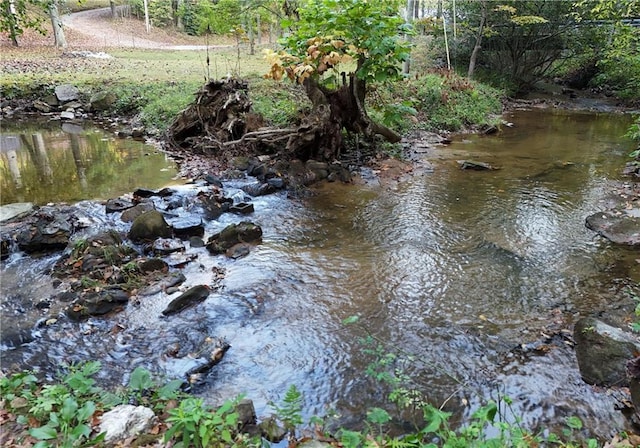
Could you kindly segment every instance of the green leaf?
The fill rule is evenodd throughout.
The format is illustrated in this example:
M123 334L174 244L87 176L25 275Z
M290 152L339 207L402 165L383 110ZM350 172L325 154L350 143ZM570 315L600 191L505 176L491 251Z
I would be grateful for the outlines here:
M75 416L75 415L78 410L78 404L74 398L69 397L64 400L62 407L60 411L60 415L63 420L68 422L72 420Z
M148 370L141 367L137 367L132 373L129 382L129 388L135 391L143 391L148 389L152 387L153 383L150 372Z
M387 423L392 419L386 410L379 408L375 407L367 411L367 420L372 423L379 425Z
M571 416L566 419L566 423L569 428L576 430L580 430L583 428L583 424L580 418L579 418L575 416Z
M49 440L57 438L58 434L56 428L46 425L41 427L29 429L29 434L33 437L39 440Z
M168 400L176 398L181 387L184 381L175 379L169 382L157 390L157 395L159 399L164 400Z
M359 321L359 316L357 315L353 315L343 319L342 324L347 325L355 323Z

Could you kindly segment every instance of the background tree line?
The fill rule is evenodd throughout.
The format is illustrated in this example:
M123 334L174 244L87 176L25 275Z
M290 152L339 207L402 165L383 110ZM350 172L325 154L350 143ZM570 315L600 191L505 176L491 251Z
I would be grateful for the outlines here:
M581 88L588 86L612 90L623 98L635 99L640 95L640 3L634 0L584 0L562 1L530 0L399 0L392 2L399 16L414 27L414 35L398 36L412 40L414 45L410 60L404 62L405 75L435 68L451 68L472 77L508 86L513 91L528 91L538 80L561 75L572 87ZM252 54L256 45L268 44L275 45L279 37L286 36L295 30L299 9L311 3L324 3L331 7L333 0L128 0L120 4L134 16L147 19L151 26L176 28L190 35L234 36L238 43L246 41ZM29 28L41 29L48 14L51 20L56 46L66 46L59 12L78 5L72 0L63 6L59 0L1 0L0 29L17 46L23 30ZM113 15L117 14L116 0L111 0ZM372 0L385 5L389 3L385 0Z

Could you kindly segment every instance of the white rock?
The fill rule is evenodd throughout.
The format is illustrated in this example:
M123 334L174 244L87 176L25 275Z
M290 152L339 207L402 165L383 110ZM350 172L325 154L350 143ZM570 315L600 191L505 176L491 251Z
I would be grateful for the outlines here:
M152 426L155 416L154 411L144 406L120 405L102 415L100 427L100 432L105 432L105 443L111 443L140 434Z

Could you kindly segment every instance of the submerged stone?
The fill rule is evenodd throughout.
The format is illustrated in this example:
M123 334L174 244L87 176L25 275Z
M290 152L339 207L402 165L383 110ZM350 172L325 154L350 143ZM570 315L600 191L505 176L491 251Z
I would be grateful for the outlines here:
M208 286L204 285L197 285L188 290L170 302L162 313L165 316L176 314L188 308L205 300L210 295L210 290Z

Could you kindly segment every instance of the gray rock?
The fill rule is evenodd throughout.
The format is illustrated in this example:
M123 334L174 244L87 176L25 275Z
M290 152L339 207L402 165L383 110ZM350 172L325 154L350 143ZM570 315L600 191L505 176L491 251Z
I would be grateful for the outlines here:
M168 264L163 260L159 258L153 258L145 260L138 262L138 269L143 273L166 270L168 269Z
M213 254L222 254L232 247L240 243L258 243L261 241L262 233L261 227L253 223L246 221L244 221L237 224L232 224L228 226L219 233L211 236L207 242L206 248Z
M487 163L475 161L465 160L456 161L462 170L471 170L480 171L495 170L496 168L491 165Z
M141 291L139 293L140 296L146 296L155 294L174 286L182 284L187 279L182 272L171 272L167 277L155 284L149 286L145 288Z
M117 289L109 289L96 292L91 292L83 296L75 301L67 308L66 313L70 319L77 321L93 316L101 316L109 313L127 304L129 299L128 295L125 291Z
M257 182L241 187L242 190L251 196L255 197L270 194L276 191L274 187L265 182Z
M282 441L287 435L287 431L284 427L280 425L274 417L267 417L259 423L259 427L261 431L262 436L268 441L272 443L278 443Z
M255 424L257 420L255 408L253 401L249 399L245 398L240 401L237 405L235 410L238 414L238 423L241 428L247 425Z
M627 386L626 365L629 360L633 359L640 350L640 342L631 334L591 317L587 317L577 321L574 328L575 351L581 375L585 382L600 386Z
M92 95L90 99L90 106L91 110L98 111L102 111L110 109L117 99L115 94L110 91L101 91Z
M143 202L131 207L124 210L121 216L121 220L124 222L132 222L144 213L155 210L154 204L150 202Z
M169 220L169 223L172 227L176 237L184 239L188 239L193 236L202 237L204 234L204 225L201 218L197 217L180 217L175 219Z
M175 252L185 251L185 246L183 242L177 239L165 238L157 238L153 243L152 247L153 251L157 254L164 255L168 255Z
M60 102L64 103L77 100L79 97L79 90L75 86L68 84L64 84L55 87L55 93L56 97Z
M210 290L208 286L204 285L198 285L191 288L170 302L162 313L165 316L176 314L205 300L210 295Z
M172 236L172 230L160 212L154 210L152 211L146 212L135 219L129 232L129 238L135 242L140 242L154 240L157 238L168 238Z
M64 111L60 113L60 118L63 120L71 120L75 119L75 113L72 111Z
M111 199L107 200L105 208L106 213L112 213L122 211L132 207L135 205L133 202L127 199L120 198Z
M39 100L35 100L33 103L33 107L40 112L45 113L47 113L51 112L52 108L50 105L43 101Z
M24 216L30 212L34 209L33 203L29 202L22 203L14 203L0 206L0 223L10 220L14 218L19 218Z
M101 418L100 431L105 433L105 443L112 444L118 441L138 435L144 432L152 426L155 419L155 415L152 409L142 406L124 405L120 405L103 414Z
M604 213L596 213L587 217L585 223L586 227L614 243L631 246L640 246L640 218L631 213L625 212L620 214Z

